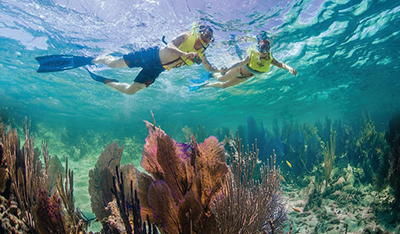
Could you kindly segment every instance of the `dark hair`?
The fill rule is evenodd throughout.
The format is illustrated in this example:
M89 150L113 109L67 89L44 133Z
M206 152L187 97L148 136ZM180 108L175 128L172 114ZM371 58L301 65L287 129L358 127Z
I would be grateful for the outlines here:
M211 26L205 25L200 25L199 30L200 33L202 33L207 30L209 30L213 35L213 28L212 30Z

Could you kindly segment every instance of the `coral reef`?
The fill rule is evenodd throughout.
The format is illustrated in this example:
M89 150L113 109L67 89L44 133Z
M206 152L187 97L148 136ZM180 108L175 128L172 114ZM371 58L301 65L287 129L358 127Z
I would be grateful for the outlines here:
M363 168L365 175L365 179L363 182L371 183L375 181L377 186L384 185L384 181L387 176L388 167L389 167L387 159L387 151L388 149L383 132L379 133L375 130L375 125L368 112L362 118L362 129L360 132L354 148L354 152L352 157L354 165L360 164L359 167Z
M183 140L185 143L189 143L191 140L193 135L197 141L204 141L207 137L206 129L205 126L201 125L197 125L199 126L195 129L188 127L190 126L186 126L182 129L183 135L184 133Z
M147 221L148 227L142 220L140 202L137 195L137 190L133 191L134 183L132 179L130 182L130 192L131 196L126 196L125 189L126 185L124 183L124 176L122 172L119 174L118 166L116 169L116 175L118 176L113 176L113 187L112 192L115 198L112 202L109 203L107 208L113 213L108 217L108 228L112 233L124 233L147 234L157 234L158 230L155 225L150 223L149 217L147 214ZM130 206L133 209L129 209Z
M278 191L281 181L279 171L275 166L276 155L274 153L269 162L260 168L261 181L253 179L254 170L257 163L258 155L259 151L254 148L245 152L241 146L241 141L237 135L233 149L230 155L230 172L227 174L222 193L219 193L212 207L212 210L216 217L216 221L218 228L218 233L282 233L283 231L283 225L287 220L286 210L282 201L280 193Z
M21 151L20 146L20 141L16 129L6 134L4 141L4 155L10 180L11 180L11 189L13 194L17 201L18 206L21 210L22 217L20 217L27 225L30 231L36 230L35 229L36 212L34 211L35 201L38 194L38 189L45 187L44 183L47 172L41 173L42 165L39 159L39 151L34 148L34 139L29 137L29 131L27 126L25 124L25 143ZM47 159L48 155L42 155ZM48 162L46 159L43 161Z
M198 144L193 136L191 146L184 144L178 143L172 139L159 128L145 120L149 133L144 147L141 165L150 175L139 173L138 196L142 203L142 214L149 215L151 221L163 229L164 233L214 233L216 228L215 223L215 218L211 211L211 205L217 193L221 190L222 184L225 179L225 175L228 171L224 150L215 137L209 137L202 143Z
M309 186L305 187L299 187L293 184L285 186L285 192L284 196L288 203L288 207L293 210L287 214L295 220L293 224L294 229L299 233L347 233L365 233L398 233L400 227L393 227L393 217L399 213L393 210L394 198L389 187L379 192L375 191L373 185L363 186L358 186L361 184L355 182L355 178L357 173L357 169L349 165L339 172L340 178L334 180L328 188L323 186L316 188L312 177ZM326 190L331 190L328 192L323 192ZM384 230L391 230L390 232Z
M363 172L359 182L368 184L372 183L379 189L383 189L387 183L388 173L390 165L388 154L388 146L385 140L384 133L377 131L371 117L367 112L361 119L360 123L344 123L341 121L333 121L327 117L324 121L317 121L313 126L308 124L299 124L292 121L283 121L283 126L281 131L279 127L277 120L273 122L273 134L264 128L262 124L258 128L253 117L249 117L247 121L248 129L247 136L247 142L254 145L254 141L250 138L257 138L257 147L260 148L260 160L265 162L265 155L262 151L270 152L275 148L277 153L277 160L282 169L281 172L289 182L299 182L303 183L303 180L297 180L298 177L303 178L312 172L320 171L313 168L316 167L321 167L325 169L326 182L329 182L330 172L336 169L344 169L349 164L353 166L361 168ZM330 146L331 136L335 135L334 140L337 142L333 148ZM239 128L243 132L244 128L240 125ZM328 151L334 150L334 155ZM286 161L291 163L287 165ZM335 157L333 164L333 156Z
M330 140L323 145L324 164L325 174L325 181L327 186L328 184L330 179L335 157L336 141L336 132L334 132L332 136L332 132L330 135Z
M1 143L2 151L0 168L6 168L6 177L9 181L6 185L5 191L10 191L5 197L1 196L1 233L5 232L12 233L78 233L86 230L89 222L80 215L80 212L75 210L73 204L72 172L69 171L71 181L68 183L70 188L66 196L59 188L57 192L50 194L46 186L48 182L50 168L49 163L51 158L49 154L45 142L42 147L44 166L39 159L40 153L38 149L34 148L34 139L29 135L29 126L25 123L25 142L21 150L20 145L20 141L16 129L9 131L3 135ZM63 211L68 210L68 215ZM61 199L59 199L59 194L61 194Z
M64 214L64 226L68 233L79 233L85 231L89 227L90 223L88 219L79 211L75 209L74 199L73 192L74 191L73 184L73 172L68 167L68 156L66 159L65 180L63 184L62 174L60 173L58 174L57 187L58 192L60 197L62 198L62 202L64 206L65 213Z
M6 231L23 234L29 232L29 229L24 222L18 215L22 212L21 211L18 207L17 203L15 201L11 201L7 199L0 195L0 233L6 233Z
M395 191L396 204L395 208L400 210L400 153L400 114L389 121L389 131L386 135L386 140L390 146L389 155L389 159L390 169L388 174L388 178L392 187Z
M276 148L280 153L277 158L282 174L285 178L285 188L294 186L297 192L301 190L302 201L292 205L294 210L302 212L299 216L304 217L314 217L321 222L326 219L330 221L315 228L315 232L327 232L347 218L341 213L339 222L332 210L321 211L321 206L331 205L342 208L336 212L345 209L352 215L354 210L361 210L358 206L364 204L371 209L362 211L369 214L365 216L370 220L377 218L382 221L381 231L390 228L391 224L397 222L400 217L393 211L392 207L399 208L400 202L400 183L398 179L400 175L399 145L400 117L393 118L389 124L389 132L385 134L377 130L374 122L368 112L361 117L361 121L344 122L327 118L323 121L318 121L313 125L296 123L292 121L283 122L282 130L279 129L277 121L273 122L273 135L265 128L265 141L258 141L256 146L263 148L262 144L267 144L267 150ZM261 129L256 127L254 120L248 120L249 130L253 128L253 136ZM359 223L347 223L350 232L354 232L355 228L359 227ZM382 197L373 200L363 201L363 196ZM374 230L373 226L364 228L364 230ZM355 213L356 219L348 218L353 221L360 217ZM393 189L387 188L388 183ZM396 197L395 203L392 197ZM366 192L362 190L368 188ZM394 195L390 193L394 190Z
M38 229L37 231L40 233L67 233L64 227L64 223L65 221L62 215L62 207L61 202L56 192L50 198L47 190L39 189L35 209L36 214L35 225Z
M99 157L96 163L95 168L89 171L89 191L92 210L93 212L101 223L103 227L102 231L107 233L115 231L121 233L125 233L124 224L117 221L123 221L117 211L117 207L116 207L110 203L116 203L116 197L112 190L116 191L114 185L115 182L113 178L117 174L117 169L120 165L121 158L123 153L124 147L119 147L118 143L114 142L106 147ZM133 164L127 164L120 167L121 174L120 177L132 182L135 187L136 185L136 178L137 170ZM122 190L128 192L123 196L127 197L131 197L129 184L125 184ZM127 205L131 206L132 205L129 200Z
M233 131L225 127L223 128L218 128L214 130L214 135L219 139L221 144L225 147L226 150L229 149L229 145L228 143L235 138L234 135Z
M10 188L10 185L7 186L7 183L9 183L9 175L8 170L6 166L5 159L5 157L3 157L3 148L4 128L4 124L2 121L1 116L0 118L0 195L5 196L7 196L8 199L9 191L6 191L7 188Z
M244 233L267 232L280 232L286 219L286 215L278 189L280 185L279 173L275 166L275 155L268 166L262 166L260 171L261 181L253 179L253 172L257 163L258 150L254 149L252 153L243 153L238 143L239 154L231 155L231 163L228 167L224 146L219 143L217 138L212 136L198 144L193 135L189 144L178 143L154 124L144 121L149 132L144 148L141 165L146 172L139 172L133 164L120 165L124 147L119 147L117 142L108 145L99 157L94 169L89 172L89 189L92 209L103 226L102 233L133 233L137 234L158 233L158 229L163 233L223 233L218 224L226 211L213 207L217 198L228 207L247 204L248 214L257 213L255 217L249 215L247 221L241 223L238 215L233 222L242 226ZM8 192L8 197L0 196L1 232L24 233L86 233L90 222L74 205L74 174L68 167L68 157L66 157L65 170L58 159L50 156L48 152L47 144L43 142L41 152L34 147L34 141L29 132L29 128L26 124L24 145L20 148L20 141L16 130L7 132L0 141L1 157L1 176L6 182L1 184L1 196ZM248 195L238 199L229 200L231 196L238 198L235 190L229 190L232 186L239 191L239 195ZM44 164L38 159L42 154ZM146 217L147 223L143 221L141 217ZM230 133L225 128L224 133Z
M109 202L113 201L113 196L111 192L111 188L113 187L113 183L112 179L116 172L116 166L119 166L123 150L124 147L119 148L118 142L114 142L106 147L99 157L94 169L90 170L89 173L90 180L89 181L89 192L91 199L92 211L101 222L104 222L111 213L105 209Z
M204 127L199 127L198 131L204 140L198 141L189 127L185 129L187 139L182 143L175 141L154 123L145 122L149 133L143 148L141 165L146 172L141 172L132 164L121 165L124 151L128 156L126 162L131 162L133 152L136 158L140 147L133 138L124 138L129 148L121 147L115 142L107 146L99 157L95 168L90 171L89 191L93 211L102 225L102 233L207 233L281 233L288 216L296 220L292 224L297 232L348 232L352 233L373 232L384 233L386 229L396 233L400 230L394 226L399 221L400 194L400 115L390 120L387 134L379 132L368 113L355 125L327 119L314 125L284 122L281 132L275 120L271 134L262 124L257 126L254 119L248 118L249 132L242 142L237 136L232 142L232 134L227 128L215 130L217 137L205 137ZM42 144L40 151L36 148L29 127L25 126L25 138L21 142L16 130L9 130L0 122L0 232L25 233L86 233L90 222L74 205L74 173L68 169L68 156L64 168L58 157L50 157L46 143ZM261 148L265 151L263 158L267 165L260 164ZM267 157L274 147L281 153ZM246 142L251 143L253 148L243 149ZM285 184L285 190L279 190L281 182ZM240 126L241 135L245 133L244 127ZM282 195L286 199L288 204L283 204ZM100 152L98 147L89 152ZM280 165L275 169L276 159ZM71 131L67 137L74 136ZM88 141L82 147L88 147Z
M59 179L60 174L62 177L66 175L65 174L64 168L61 163L61 162L58 157L50 157L48 165L48 177L47 177L45 185L47 190L49 191L49 194L53 194L57 189L57 182ZM47 146L43 148L45 149L48 147ZM68 161L67 156L66 159Z
M92 199L92 207L99 209L98 214L104 215L103 232L108 233L131 233L135 230L144 230L140 228L145 226L140 217L147 217L149 226L151 222L158 227L153 227L152 231L160 230L164 233L236 233L220 229L222 225L242 228L243 233L270 232L282 232L282 226L287 219L285 210L278 189L280 185L280 179L278 171L275 167L275 155L268 166L261 167L261 181L253 179L253 171L257 163L258 150L246 153L239 150L242 143L238 143L239 153L231 156L231 163L228 167L224 148L215 137L209 137L202 143L198 143L193 135L190 144L179 143L172 139L161 129L149 122L144 121L149 132L144 146L141 164L146 173L137 171L133 165L119 170L119 163L123 148L119 148L116 144L108 146L99 159L95 169L91 171L91 183L95 182L103 186L91 187L91 193L101 197L104 191L110 191L113 196L107 195L109 201L97 198ZM236 213L227 212L226 207L237 207ZM228 214L235 216L229 217L230 224L221 219ZM99 176L97 171L102 171L102 177L94 180L94 175ZM111 174L116 174L111 182L106 178ZM246 208L249 212L239 212L238 208ZM240 215L247 217L243 223ZM123 182L130 181L130 187ZM111 166L115 166L115 170L111 170Z
M0 115L0 142L2 138L3 138L5 125L4 124L1 117Z
M133 165L123 166L118 170L123 148L119 148L116 142L108 146L99 158L95 168L90 173L90 187L92 199L92 207L97 217L102 217L103 233L128 233L145 226L137 217L147 216L148 223L153 223L164 233L215 233L217 229L214 213L210 209L217 195L221 193L222 185L229 170L226 161L224 149L215 137L209 137L202 143L198 143L193 136L190 145L178 143L171 138L162 130L149 122L145 121L149 133L144 147L141 165L147 173L137 171ZM125 184L123 180L130 181L130 187ZM111 181L109 180L110 174L116 174ZM138 192L133 193L134 187ZM139 198L141 202L141 207L139 207ZM110 191L111 195L104 193ZM157 230L154 226L151 230ZM115 167L114 171L110 167Z

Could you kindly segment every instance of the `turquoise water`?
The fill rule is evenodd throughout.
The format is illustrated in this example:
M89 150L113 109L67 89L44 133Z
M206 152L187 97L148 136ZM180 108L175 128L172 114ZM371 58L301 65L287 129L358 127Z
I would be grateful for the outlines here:
M368 109L371 113L397 110L399 106L399 32L400 10L398 1L304 1L300 3L287 1L270 2L256 1L243 5L231 1L207 2L195 4L182 1L170 2L142 1L132 4L116 1L2 1L0 7L1 14L0 35L1 61L0 94L2 107L12 108L15 115L30 116L34 122L44 122L57 125L61 121L94 128L115 124L114 128L143 128L141 120L150 118L150 109L164 127L202 124L211 128L223 126L233 128L246 121L248 116L254 116L256 120L268 123L272 118L311 122L325 117L338 118L361 113ZM275 57L297 69L299 74L296 78L284 70L273 68L269 73L250 80L236 87L220 90L209 89L189 93L190 80L201 76L205 70L200 66L177 69L163 73L151 87L133 96L125 96L91 80L85 70L79 69L57 73L39 74L35 72L38 66L33 57L51 54L97 55L115 52L125 53L137 48L162 44L161 37L165 35L167 40L190 28L191 23L202 18L215 28L216 42L207 50L209 61L218 66L228 66L239 59L233 46L229 46L230 34L253 37L261 30L268 30L275 34L272 52ZM130 83L139 69L106 69L99 74ZM238 42L239 47L244 50L252 43Z
M50 153L61 155L67 154L76 160L87 158L92 162L106 145L116 140L123 144L133 137L140 146L131 147L131 158L124 160L138 159L147 131L142 120L151 120L150 110L154 113L157 123L169 134L179 140L184 138L181 129L187 126L194 128L202 124L211 135L215 128L226 127L234 131L240 125L246 125L248 116L253 116L257 123L262 122L269 128L274 121L294 121L300 123L312 123L326 118L337 119L354 119L368 111L375 118L378 129L385 130L388 120L400 110L400 4L398 0L330 1L314 0L302 1L252 1L245 3L237 0L201 1L197 2L178 0L164 1L142 0L137 1L119 0L96 1L58 0L51 1L23 0L0 1L0 113L5 120L17 127L26 115L32 122L32 130L38 138L49 141ZM52 54L67 54L92 56L111 53L118 55L143 47L162 45L161 38L166 35L167 41L182 32L191 28L191 24L198 21L206 22L214 28L215 42L206 52L211 63L219 67L228 66L240 59L234 45L245 51L252 43L245 38L253 38L262 30L270 31L274 36L272 51L274 57L296 69L299 76L294 76L284 70L273 67L270 72L225 90L209 89L190 92L187 87L206 73L204 67L196 66L176 69L162 73L153 85L133 96L124 95L92 80L84 69L76 69L62 72L43 74L36 73L38 65L34 57ZM96 73L128 83L133 81L140 69L110 69L98 66ZM237 38L234 44L231 40L232 34Z

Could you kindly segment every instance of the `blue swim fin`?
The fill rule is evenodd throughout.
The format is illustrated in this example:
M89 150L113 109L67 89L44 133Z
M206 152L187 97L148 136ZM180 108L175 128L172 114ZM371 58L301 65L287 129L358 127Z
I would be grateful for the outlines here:
M51 72L67 70L92 64L93 57L76 56L70 55L50 55L46 56L42 56L34 58L39 62L40 65L37 71L38 73Z
M95 74L90 71L85 67L85 68L88 72L91 78L96 81L106 84L110 82L120 82L117 80L113 79L109 79L105 77L98 75Z
M209 83L207 80L206 82L204 82L200 84L192 85L188 87L190 92L193 92L198 90L203 87Z
M200 78L198 79L192 79L188 80L191 81L189 82L195 84L199 84L203 83L207 81L211 78L213 77L212 73L207 72L205 73L203 72L200 76Z

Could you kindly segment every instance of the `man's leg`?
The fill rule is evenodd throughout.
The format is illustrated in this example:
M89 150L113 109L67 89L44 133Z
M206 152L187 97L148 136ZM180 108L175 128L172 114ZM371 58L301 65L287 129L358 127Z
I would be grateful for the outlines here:
M135 82L131 84L126 83L112 82L108 82L110 83L106 83L106 85L121 92L125 94L132 95L145 88L146 88L146 85L141 83Z
M108 55L104 56L99 56L94 59L93 58L93 63L101 63L108 66L108 67L115 68L127 67L127 65L123 57L118 58Z
M114 82L110 82L106 83L106 85L115 89L123 93L130 95L132 95L141 90L151 85L159 75L159 74L166 69L160 68L145 69L143 68L136 77L134 83L130 84L124 83Z

